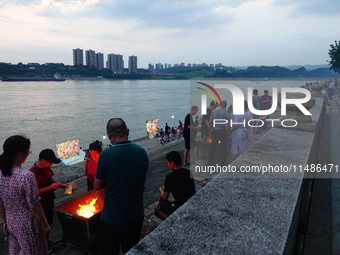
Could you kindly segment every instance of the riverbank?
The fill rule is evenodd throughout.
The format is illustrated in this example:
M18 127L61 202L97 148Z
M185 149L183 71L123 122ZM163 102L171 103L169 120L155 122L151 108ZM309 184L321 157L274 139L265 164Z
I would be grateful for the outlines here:
M165 176L170 172L165 161L165 155L169 152L173 150L179 151L181 155L183 155L184 149L184 139L178 142L175 140L160 146L158 139L149 140L145 138L141 138L134 141L145 149L149 157L149 166L145 188L144 196L145 210L145 215L141 238L143 238L156 228L162 221L158 218L154 216L154 211L153 207L155 202L159 200L158 188L164 184ZM70 166L57 165L53 167L54 174L54 178L62 183L68 183L72 181L76 183L77 188L72 195L65 195L63 190L57 190L56 193L55 208L63 204L87 193L86 177L83 172L83 162ZM198 191L215 177L215 174L202 173L199 175L195 175L194 177L196 189ZM59 245L52 254L63 255L79 255L86 254L88 253L78 249L68 247L64 247L63 245ZM63 233L57 216L55 212L54 222L51 230L50 239L54 241L61 240ZM0 234L0 255L7 255L7 244L4 240L4 236L2 232ZM265 132L261 134L253 134L253 140L254 143L263 136ZM229 161L232 161L232 157L229 157Z

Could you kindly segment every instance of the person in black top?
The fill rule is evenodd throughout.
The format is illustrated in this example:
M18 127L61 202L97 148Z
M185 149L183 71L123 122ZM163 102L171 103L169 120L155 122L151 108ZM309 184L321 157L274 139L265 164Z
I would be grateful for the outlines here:
M168 123L166 123L165 128L165 132L166 142L170 142L170 126L169 128Z
M190 170L182 168L182 160L180 154L176 151L170 151L166 156L166 161L169 169L173 171L166 176L164 186L159 188L159 192L161 196L160 201L156 204L155 208L155 212L157 216L164 220L175 211L195 194L196 192L194 181L190 175ZM169 202L168 200L170 192L176 201Z
M164 132L162 128L161 128L159 132L160 135L159 140L161 145L163 145L165 143L164 136Z
M186 115L184 123L184 129L183 136L185 141L184 160L184 166L189 165L188 158L189 151L191 148L195 148L194 151L194 158L195 156L194 162L196 163L198 160L198 153L199 149L198 144L195 138L196 138L197 132L201 129L201 125L195 125L195 123L193 119L193 116L197 114L198 110L198 106L192 106L190 112Z
M181 120L179 120L179 124L178 129L182 129L183 128L183 124Z
M211 101L209 107L207 109L206 114L202 116L202 122L201 137L202 139L211 135L210 118L212 111L216 109L218 105L217 106L217 102L213 101Z

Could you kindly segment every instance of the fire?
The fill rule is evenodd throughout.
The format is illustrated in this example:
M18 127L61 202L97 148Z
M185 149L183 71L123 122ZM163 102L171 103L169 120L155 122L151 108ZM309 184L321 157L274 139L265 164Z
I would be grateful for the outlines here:
M89 218L93 216L94 214L98 212L97 206L95 204L98 198L94 198L89 204L81 205L79 204L80 209L77 210L77 214L80 216L87 218Z

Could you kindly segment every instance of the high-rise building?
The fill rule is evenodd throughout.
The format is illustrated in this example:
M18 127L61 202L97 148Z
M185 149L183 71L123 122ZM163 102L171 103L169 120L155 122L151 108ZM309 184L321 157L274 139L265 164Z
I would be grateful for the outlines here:
M86 66L90 67L92 66L96 67L96 56L95 51L94 51L90 49L91 50L86 50L85 52Z
M123 55L117 54L117 72L122 73L123 73L124 66Z
M148 68L149 71L154 71L155 68L153 64L149 63Z
M156 70L162 70L163 69L163 65L161 63L157 63L155 67Z
M129 72L132 73L137 73L137 56L132 55L134 56L129 56Z
M98 70L102 70L104 67L104 57L103 53L98 52L98 53L95 54L96 60L96 65L95 65Z
M75 66L84 65L83 49L76 48L78 49L73 49L73 65Z
M123 56L118 54L108 54L106 65L106 68L111 70L112 72L117 73L122 73L124 68L124 65Z

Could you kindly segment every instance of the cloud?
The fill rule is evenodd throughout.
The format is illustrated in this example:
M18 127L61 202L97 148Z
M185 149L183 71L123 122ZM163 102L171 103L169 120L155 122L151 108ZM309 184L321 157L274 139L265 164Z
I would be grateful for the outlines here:
M13 5L26 6L31 5L31 4L40 2L40 0L0 0L0 7L3 6Z
M67 14L69 13L74 14L78 12L84 11L92 6L94 6L100 2L100 0L56 0L41 0L41 5L46 9L40 14L44 14L47 16L53 16L53 14L58 15L63 14Z
M298 2L290 0L171 0L58 0L0 0L0 34L7 34L0 42L1 53L11 50L16 54L16 48L25 49L35 49L42 48L51 49L50 53L56 55L41 54L42 62L51 62L55 59L60 62L62 50L69 65L72 59L71 48L91 49L105 54L116 53L126 56L137 55L140 62L164 63L185 62L198 63L202 62L231 64L260 64L301 63L298 58L311 59L314 55L313 63L318 63L316 56L324 62L323 54L329 45L340 34L332 30L332 24L340 24L339 15L333 15L334 11L327 15L327 9L339 9L333 1L327 0L323 2L302 0ZM38 49L33 55L36 59L40 53ZM30 54L20 54L16 59ZM37 60L29 60L29 62L40 62ZM315 10L323 10L321 14Z
M298 1L294 0L274 0L274 3L279 6L288 5L293 6L294 10L292 14L295 16L307 15L320 16L338 16L340 11L340 7L339 2L338 0L302 0Z
M64 14L71 13L76 17L101 18L114 20L118 19L123 20L134 20L144 26L152 27L177 28L204 28L217 26L231 21L231 16L217 12L215 11L222 6L232 8L245 2L251 2L255 0L245 0L241 1L229 0L215 0L211 1L195 0L173 1L175 0L151 0L147 1L129 0L120 1L100 0L74 1L58 1L44 0L42 2L46 8L40 15L49 16L57 15L58 11Z

